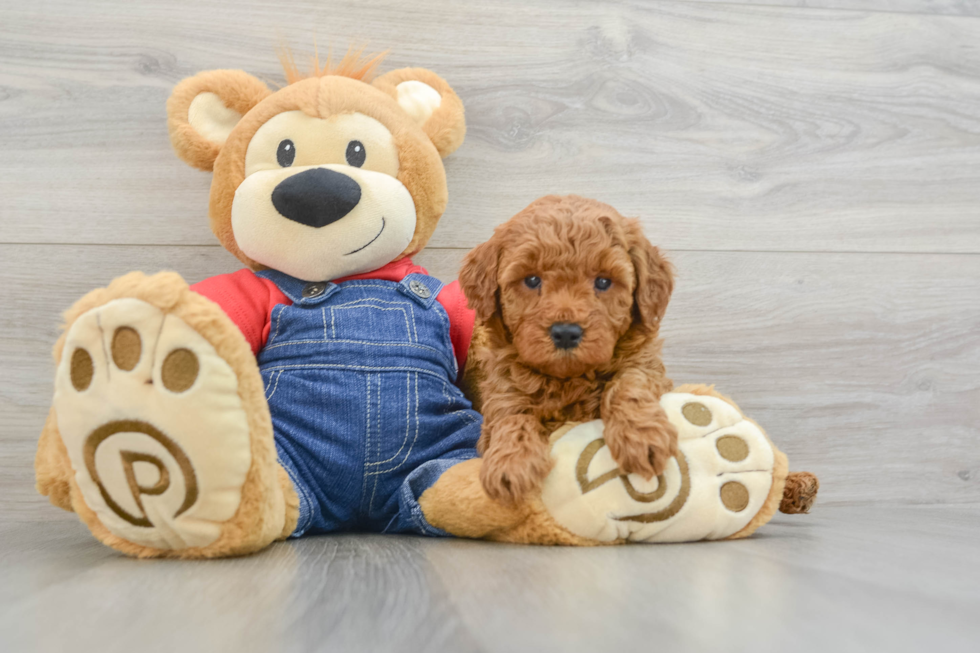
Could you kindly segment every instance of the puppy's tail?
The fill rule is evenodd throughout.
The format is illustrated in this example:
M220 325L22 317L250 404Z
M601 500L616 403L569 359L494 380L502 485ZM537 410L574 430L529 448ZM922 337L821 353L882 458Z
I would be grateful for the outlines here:
M780 511L787 514L809 513L811 508L815 501L819 488L819 481L815 474L808 472L790 472L787 476L785 483L782 500L779 507Z

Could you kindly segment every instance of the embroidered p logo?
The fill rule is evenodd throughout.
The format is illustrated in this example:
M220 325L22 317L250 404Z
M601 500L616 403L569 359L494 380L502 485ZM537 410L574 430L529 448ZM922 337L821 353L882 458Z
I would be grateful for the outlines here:
M618 468L610 470L594 479L587 478L590 464L601 449L606 446L603 437L590 442L582 451L576 465L576 479L583 495L586 494L611 481L619 479L629 497L638 503L653 503L663 498L668 490L668 484L664 474L658 475L658 487L650 492L641 492L636 489L627 475L621 473ZM680 474L680 486L677 490L677 494L669 504L660 510L615 518L621 521L631 521L645 523L665 521L676 515L685 504L690 494L690 472L684 453L678 453L676 460Z
M86 438L83 447L84 461L88 472L109 509L126 522L139 527L154 527L143 501L143 496L160 496L172 488L173 480L170 467L175 467L182 476L184 497L176 512L168 517L175 518L187 511L198 499L199 490L195 472L186 454L176 443L151 424L137 420L119 420L105 424L94 431ZM138 434L148 437L160 445L173 463L169 465L158 454L147 451L135 451L121 447L117 449L117 456L110 455L98 456L99 447L115 436L123 434ZM134 466L138 463L144 463L156 468L157 478L153 483L141 482ZM106 484L116 492L129 492L127 497L113 496ZM118 461L119 469L107 469L114 459ZM104 482L102 477L118 479L124 482ZM100 464L104 468L101 476L99 470ZM131 507L125 508L123 503Z

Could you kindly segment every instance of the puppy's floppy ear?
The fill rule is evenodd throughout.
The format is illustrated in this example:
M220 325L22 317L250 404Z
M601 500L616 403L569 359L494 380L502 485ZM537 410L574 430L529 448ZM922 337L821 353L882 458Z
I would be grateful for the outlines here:
M469 252L464 259L459 274L460 285L467 299L468 306L475 311L478 319L485 323L498 310L498 273L500 249L499 235L495 234L491 239L478 246Z
M442 157L446 157L458 148L465 136L466 128L462 102L447 82L433 72L420 68L405 68L391 71L374 80L373 85L395 98L398 103L422 128Z
M271 93L265 84L256 78L240 70L216 70L203 72L182 81L175 87L167 103L168 127L172 144L179 157L191 166L204 170L210 171L226 139L243 115Z
M664 315L673 289L674 267L644 235L638 220L628 220L626 225L627 247L634 266L636 278L636 287L634 291L634 298L639 320L642 325L655 331Z

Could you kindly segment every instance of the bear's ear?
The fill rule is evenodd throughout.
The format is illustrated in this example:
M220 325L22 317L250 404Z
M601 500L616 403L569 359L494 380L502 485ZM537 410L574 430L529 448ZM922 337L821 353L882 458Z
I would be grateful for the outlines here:
M244 114L271 93L266 85L256 78L240 70L216 70L203 72L182 81L175 87L167 103L168 127L172 144L179 157L191 166L210 171L221 148L230 133Z
M463 105L460 99L446 81L431 71L419 68L405 68L389 72L376 79L372 85L394 97L398 103L423 129L435 146L442 157L446 157L458 148L464 138L466 130Z

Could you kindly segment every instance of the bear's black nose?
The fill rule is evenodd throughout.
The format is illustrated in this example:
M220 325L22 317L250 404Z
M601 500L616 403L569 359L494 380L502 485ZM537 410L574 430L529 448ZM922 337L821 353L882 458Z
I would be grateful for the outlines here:
M580 344L583 334L583 330L580 325L572 323L555 323L550 328L550 336L556 348L563 349L571 349L576 347Z
M272 203L278 212L286 218L311 227L318 228L328 225L344 217L357 205L361 197L361 190L359 184L349 176L324 168L315 168L287 177L275 187L271 196Z

